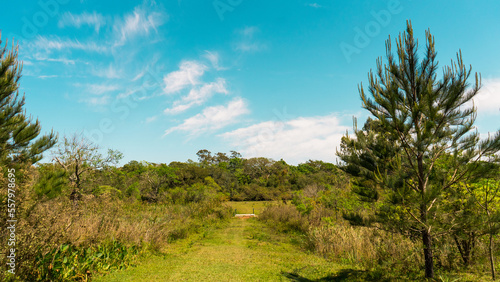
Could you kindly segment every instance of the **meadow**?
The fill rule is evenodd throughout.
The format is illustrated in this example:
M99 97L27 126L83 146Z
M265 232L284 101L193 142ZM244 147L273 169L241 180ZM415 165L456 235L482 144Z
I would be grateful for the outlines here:
M123 153L112 149L105 151L81 132L61 137L53 131L41 135L41 125L24 112L24 99L18 92L22 66L18 61L18 48L0 48L0 218L0 239L2 243L0 262L5 267L0 273L0 281L382 281L483 281L496 278L500 247L500 131L483 138L475 128L476 108L468 106L480 88L480 75L472 85L467 82L471 74L458 52L457 59L438 80L434 37L426 33L425 56L420 59L412 25L408 20L406 32L400 34L396 45L398 60L388 51L386 64L377 61L377 71L369 73L369 88L359 87L363 108L372 114L359 130L355 118L353 132L343 135L336 153L339 161L335 164L319 160L309 160L295 165L265 157L244 157L237 151L211 153L207 148L196 152L198 159L165 163L132 160L122 164ZM255 213L257 218L234 218L235 213ZM44 153L50 154L49 161L42 162ZM391 50L390 40L386 47Z

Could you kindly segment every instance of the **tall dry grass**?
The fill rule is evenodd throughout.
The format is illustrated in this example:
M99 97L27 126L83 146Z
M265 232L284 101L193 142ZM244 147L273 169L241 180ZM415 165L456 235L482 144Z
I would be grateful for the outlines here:
M360 264L369 268L373 268L381 265L385 265L402 270L410 270L414 268L422 262L422 258L418 244L400 234L396 234L374 228L358 226L351 226L346 222L337 222L334 224L324 224L310 228L307 234L316 252L332 259L342 262Z
M423 261L419 245L402 235L392 233L372 227L352 226L346 221L341 218L336 218L333 211L320 206L315 207L309 214L301 214L293 205L277 205L267 207L258 219L268 222L282 231L293 231L302 233L307 239L306 246L319 254L335 261L347 264L354 264L369 268L390 268L401 273L407 273L416 271Z
M84 281L90 279L94 273L99 271L125 267L144 252L161 252L174 240L187 237L191 233L199 231L202 227L214 224L232 216L232 210L217 200L206 201L181 205L163 204L145 204L135 201L122 200L109 192L98 196L84 195L80 201L73 202L66 195L50 200L40 201L30 189L34 181L25 174L16 195L17 202L16 251L16 276L10 276L3 270L0 274L0 281L21 279L26 281L59 280L75 280ZM5 190L0 195L2 202L0 209L2 223L6 223L5 208ZM2 252L0 262L5 266L7 249L5 245L0 248ZM0 230L1 242L6 242L8 233ZM0 176L0 183L5 185L5 178Z

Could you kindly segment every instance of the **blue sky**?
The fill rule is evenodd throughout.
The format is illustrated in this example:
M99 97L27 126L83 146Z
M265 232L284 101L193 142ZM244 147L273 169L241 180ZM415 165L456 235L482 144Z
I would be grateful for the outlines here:
M483 134L497 130L500 118L500 2L496 1L337 1L262 1L258 0L162 1L98 1L42 0L38 1L9 1L0 12L0 28L3 40L18 41L20 58L24 63L21 91L26 93L26 112L40 119L44 131L56 130L61 136L82 132L102 147L116 149L124 153L123 163L133 160L159 162L195 160L198 149L207 149L213 152L239 151L246 157L263 156L295 164L312 159L334 162L336 149L343 134L352 128L352 116L358 117L361 125L368 114L361 107L358 89L359 83L367 84L367 73L374 67L377 57L385 55L385 42L389 35L394 38L405 29L405 20L410 20L423 48L425 29L430 29L435 38L440 66L446 66L460 48L465 62L482 75L483 87L475 102L479 112L477 122L478 130Z

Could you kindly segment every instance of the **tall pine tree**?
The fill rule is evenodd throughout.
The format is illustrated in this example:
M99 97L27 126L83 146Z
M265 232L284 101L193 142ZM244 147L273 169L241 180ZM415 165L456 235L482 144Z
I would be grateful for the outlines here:
M373 149L388 147L378 138L365 138L354 140L345 135L339 156L345 162L344 166L354 171L371 173L388 195L386 204L378 214L388 215L387 210L398 212L398 216L384 218L386 223L390 223L405 234L418 234L422 241L425 264L425 277L430 278L434 277L433 256L433 238L439 228L440 211L438 207L444 193L453 185L466 178L483 156L494 154L500 150L500 131L488 138L481 141L473 126L476 116L476 109L470 104L480 88L480 79L476 73L474 86L470 87L468 80L471 74L471 68L467 68L463 63L461 53L457 53L457 61L444 68L442 76L438 80L436 54L433 35L426 31L426 46L422 60L418 59L418 43L414 38L411 23L407 22L407 31L398 37L396 58L392 52L390 37L386 44L387 64L382 64L382 60L378 58L376 73L370 71L368 93L360 86L359 90L364 108L372 114L377 124L375 132L376 136L386 136L386 140L390 140L394 148L386 154L374 154ZM445 170L440 169L438 178L436 174L437 161L446 156L450 158ZM358 132L358 137L366 135Z
M25 101L24 95L20 96L19 91L19 81L21 77L22 67L18 60L18 47L13 46L11 50L7 50L7 43L2 48L1 33L0 34L0 165L5 165L15 163L35 163L42 159L43 152L51 148L56 143L56 136L53 131L47 135L39 136L41 131L41 126L38 120L33 121L32 118L27 116L23 108Z

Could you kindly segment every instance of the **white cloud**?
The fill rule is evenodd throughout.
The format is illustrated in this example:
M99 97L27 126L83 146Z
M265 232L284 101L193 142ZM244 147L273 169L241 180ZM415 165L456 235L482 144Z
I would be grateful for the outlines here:
M81 100L84 102L93 106L100 106L109 104L111 97L107 95L103 95L105 96L95 97L89 97L85 99Z
M205 51L205 54L202 56L207 59L211 62L213 68L217 70L226 70L227 68L220 66L220 57L218 53L216 52Z
M152 31L157 32L157 28L165 23L169 16L161 12L154 11L152 12L146 11L146 9L141 7L136 7L132 13L127 15L121 20L116 23L114 28L117 33L119 38L115 45L116 46L120 46L130 39L137 36L142 35L148 35Z
M246 27L242 29L239 31L244 37L251 38L253 37L255 33L259 31L259 29L257 27L253 26L249 27Z
M317 3L310 3L306 5L314 8L321 8L322 6Z
M223 105L205 108L202 112L192 117L187 119L181 124L165 131L165 136L176 131L183 131L189 133L190 136L196 136L208 132L212 132L238 122L237 118L245 114L249 113L246 102L242 98L237 98L229 102L227 106L223 106Z
M479 115L487 115L496 114L496 115L500 114L500 78L495 79L489 79L483 80L483 85L478 94L474 98L474 104L477 108Z
M106 93L115 91L120 89L121 88L117 85L111 84L83 84L77 83L73 86L81 88L82 86L85 90L86 94L91 95L101 95Z
M95 69L93 72L93 74L99 77L109 78L110 79L119 78L120 76L120 75L116 68L112 67L114 66L110 64L107 68Z
M340 118L334 115L311 117L302 117L287 121L270 121L264 122L222 134L220 136L229 141L241 151L245 157L267 157L275 159L284 159L288 162L296 164L306 161L310 159L317 160L322 160L331 162L335 161L336 150L339 146L341 138L350 127L341 124Z
M57 25L61 28L68 26L72 26L78 28L79 28L83 25L93 26L96 33L99 33L100 27L105 24L105 18L100 14L98 14L94 11L92 14L85 12L79 15L76 15L69 12L64 13L61 17Z
M188 95L182 98L181 100L175 101L172 108L169 108L164 111L165 114L177 114L182 112L196 105L201 105L214 95L214 94L219 93L228 94L228 90L226 88L226 82L223 78L219 78L214 82L205 84L198 88L192 88Z
M171 72L164 77L164 81L165 85L164 91L166 94L170 94L175 93L189 86L193 86L199 84L199 79L204 73L207 69L207 66L199 62L195 61L185 61L180 64L178 71Z
M260 32L260 31L257 27L251 26L253 27L247 27L237 31L239 35L239 39L235 42L234 47L237 50L243 52L253 52L260 51L266 48L266 45L262 43L256 39L256 34Z
M44 50L49 52L53 50L59 51L65 49L71 49L96 52L101 53L109 51L106 46L98 44L94 42L89 42L83 43L77 40L66 39L62 39L58 37L54 37L50 38L50 39L44 36L38 36L35 41L31 43L32 47L36 50Z
M158 116L151 116L153 117L148 117L145 122L146 123L150 123L156 121L158 118Z
M122 89L118 85L110 84L83 84L77 83L73 85L79 88L83 88L81 95L84 97L78 101L88 104L92 106L102 106L106 105L110 103L112 98L110 94L111 93L120 89Z
M57 75L42 75L38 76L38 78L43 79L52 78L56 78L60 76Z
M62 63L66 65L74 65L75 63L75 61L70 59L64 58L51 58L40 56L40 54L35 54L35 55L33 58L34 60L39 61L53 62Z
M119 89L119 86L115 85L99 84L91 84L87 86L90 88L88 88L91 93L91 94L100 95L104 93L111 92Z

